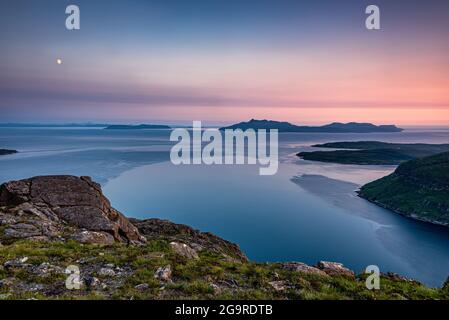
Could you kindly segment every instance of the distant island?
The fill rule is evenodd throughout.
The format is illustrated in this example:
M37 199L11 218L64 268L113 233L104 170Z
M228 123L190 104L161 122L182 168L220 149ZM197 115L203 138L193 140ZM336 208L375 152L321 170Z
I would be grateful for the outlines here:
M18 153L18 151L16 150L0 149L0 155L6 155Z
M301 132L334 133L362 133L385 132L400 132L404 130L393 125L381 125L377 126L370 123L358 123L354 122L346 123L340 123L336 122L321 126L300 126L294 125L288 122L283 122L268 120L258 120L252 119L247 122L242 122L226 127L219 128L220 130L231 129L240 129L244 130L249 129L256 129L254 130L263 129L276 129L280 132Z
M446 226L449 226L449 152L439 154L410 161L401 164L392 174L365 185L358 192L359 196L385 208L389 209L404 216L418 220Z
M343 164L372 165L397 165L403 162L440 153L449 151L449 144L412 144L390 143L375 141L359 141L357 142L337 142L314 145L312 147L322 148L345 149L345 150L322 151L302 152L297 153L297 156L305 160L336 163Z
M142 124L138 125L110 125L105 128L105 129L112 130L132 130L151 129L171 129L171 127L166 125L161 125L145 124Z
M0 123L0 128L67 128L65 127L72 128L103 128L108 126L108 124L86 123L71 123L63 124L65 123L60 124L32 123Z
M166 125L143 124L135 125L121 125L117 124L111 125L112 124L92 123L78 123L56 124L34 123L0 123L0 128L94 128L126 130L151 129L171 129L171 127Z

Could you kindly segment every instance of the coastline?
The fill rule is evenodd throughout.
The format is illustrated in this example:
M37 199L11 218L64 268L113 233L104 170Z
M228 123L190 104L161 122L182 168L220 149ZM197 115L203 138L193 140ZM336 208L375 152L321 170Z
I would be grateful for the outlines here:
M448 224L433 220L423 218L416 215L411 215L397 209L395 209L382 203L378 201L371 200L368 198L360 194L360 189L356 191L357 196L367 201L387 210L393 213L409 219L411 220L420 222L437 226L447 228L449 227L449 222Z

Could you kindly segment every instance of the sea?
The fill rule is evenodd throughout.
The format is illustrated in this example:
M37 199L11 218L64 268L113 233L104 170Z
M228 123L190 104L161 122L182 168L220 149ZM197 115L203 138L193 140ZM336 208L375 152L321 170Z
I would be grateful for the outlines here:
M340 262L357 272L364 272L368 265L377 265L381 272L393 272L415 279L433 287L440 287L449 275L449 229L411 220L379 207L357 196L356 191L361 185L394 172L395 166L376 166L344 165L300 160L295 153L302 151L319 150L311 146L318 143L341 141L377 141L411 143L449 143L449 128L410 128L398 133L340 134L320 133L279 133L279 171L273 176L259 175L259 165L174 165L170 160L170 150L173 145L169 138L170 130L106 130L102 128L80 128L58 127L18 128L0 128L0 148L15 149L20 153L0 157L0 183L40 175L66 174L90 176L100 184L113 206L127 216L139 218L160 218L191 226L202 231L207 231L238 244L250 259L261 262L286 261L301 261L312 265L322 260Z

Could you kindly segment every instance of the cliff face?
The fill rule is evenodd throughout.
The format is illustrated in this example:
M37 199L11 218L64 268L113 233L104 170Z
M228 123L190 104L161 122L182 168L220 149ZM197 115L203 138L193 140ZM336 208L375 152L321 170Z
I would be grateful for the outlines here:
M5 183L0 188L0 204L3 208L0 212L1 223L4 227L3 238L18 239L28 238L32 239L49 240L68 238L76 239L82 242L102 243L125 242L140 243L145 241L144 237L140 235L136 227L131 224L120 212L112 208L108 200L102 193L100 185L92 181L89 177L59 176L43 176L29 179Z
M390 175L365 185L359 190L359 195L364 198L381 206L408 217L419 220L441 225L449 226L449 152L445 152L440 154L410 161L402 164Z
M139 220L129 219L113 208L102 193L99 185L87 177L59 176L45 176L10 182L0 185L0 299L225 299L428 299L449 299L449 284L442 289L430 289L415 281L393 274L382 274L381 286L384 290L370 291L365 286L366 274L357 275L339 263L321 261L315 267L298 262L274 263L258 263L249 261L237 245L209 233L204 233L187 226L156 219ZM76 289L67 287L68 275L68 266L79 271Z

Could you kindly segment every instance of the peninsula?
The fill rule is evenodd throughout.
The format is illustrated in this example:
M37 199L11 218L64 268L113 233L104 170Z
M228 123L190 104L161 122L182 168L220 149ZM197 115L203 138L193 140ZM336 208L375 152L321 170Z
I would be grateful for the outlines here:
M449 227L449 152L413 160L403 163L396 169L394 173L365 185L358 191L358 195L378 205L410 218L431 223Z
M345 164L370 165L397 165L403 162L440 153L449 151L449 144L416 144L390 143L375 141L358 141L356 142L335 142L322 144L312 145L312 147L320 148L343 149L345 150L320 151L302 152L297 153L297 156L305 160Z

